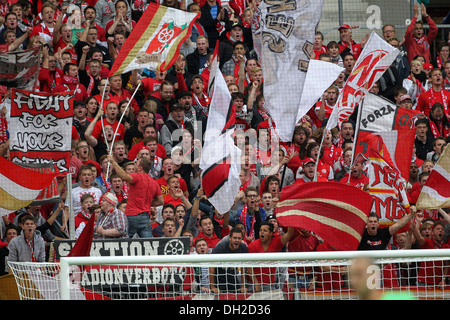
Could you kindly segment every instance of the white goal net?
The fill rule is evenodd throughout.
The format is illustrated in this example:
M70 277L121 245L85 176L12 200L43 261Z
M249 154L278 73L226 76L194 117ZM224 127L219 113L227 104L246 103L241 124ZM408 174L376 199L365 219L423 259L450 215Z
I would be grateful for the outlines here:
M325 300L355 300L361 298L352 280L353 275L351 269L356 258L369 257L372 263L363 276L367 288L380 291L386 298L399 299L450 300L450 288L447 279L450 250L439 250L388 250L380 252L321 252L265 254L240 254L156 256L124 257L80 257L62 258L60 263L9 263L15 277L21 299L80 300L144 300Z

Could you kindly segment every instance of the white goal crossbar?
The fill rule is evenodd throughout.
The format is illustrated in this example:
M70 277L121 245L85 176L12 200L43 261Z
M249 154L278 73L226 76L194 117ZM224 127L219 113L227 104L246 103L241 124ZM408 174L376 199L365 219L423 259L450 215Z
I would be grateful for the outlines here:
M445 266L450 263L450 249L432 249L418 250L396 250L362 251L293 252L241 254L220 254L174 255L133 256L85 257L63 257L54 267L52 282L49 289L46 289L46 295L54 299L70 300L82 296L78 290L79 286L73 281L73 270L82 266L100 266L104 267L131 266L135 268L151 267L184 268L192 267L209 268L270 268L287 269L294 266L298 268L310 267L315 268L319 267L340 265L346 267L351 265L353 258L366 257L372 259L374 264L386 265L397 264L414 261L418 263L430 261L446 261ZM424 297L428 299L450 299L450 285L446 289L431 297ZM25 270L24 265L10 263L11 269L21 271ZM28 278L34 278L34 282L43 282L41 272L38 276L26 274ZM39 268L38 263L28 263L26 268ZM18 272L15 272L16 281L19 286ZM309 299L307 291L305 296L300 299ZM318 299L313 292L309 296L314 295L313 299ZM343 299L341 295L336 299ZM44 290L41 289L41 295Z

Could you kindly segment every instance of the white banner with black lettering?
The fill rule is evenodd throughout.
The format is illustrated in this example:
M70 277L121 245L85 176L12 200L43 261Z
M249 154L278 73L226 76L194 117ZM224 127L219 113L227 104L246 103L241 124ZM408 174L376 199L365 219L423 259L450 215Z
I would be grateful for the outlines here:
M11 160L18 164L49 164L52 160L56 167L61 173L68 172L70 161L70 156L72 136L73 104L73 92L56 93L52 94L40 92L34 92L23 90L13 90L11 98L11 113L9 125L10 141L10 152Z

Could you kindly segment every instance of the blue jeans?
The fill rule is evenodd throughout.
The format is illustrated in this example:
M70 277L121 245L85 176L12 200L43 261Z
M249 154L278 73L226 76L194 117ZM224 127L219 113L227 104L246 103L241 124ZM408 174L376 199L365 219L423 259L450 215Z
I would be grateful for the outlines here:
M136 234L141 238L151 238L153 237L152 230L152 225L150 220L150 216L148 212L144 212L135 216L127 216L128 222L128 232L129 238L134 238L132 237Z

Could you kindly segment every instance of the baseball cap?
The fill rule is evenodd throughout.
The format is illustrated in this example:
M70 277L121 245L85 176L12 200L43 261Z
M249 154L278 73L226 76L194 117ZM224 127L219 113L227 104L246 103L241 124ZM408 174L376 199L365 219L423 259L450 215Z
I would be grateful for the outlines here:
M176 98L177 100L182 98L186 96L192 96L192 93L189 91L181 91L176 94Z
M424 63L423 65L423 69L425 70L429 70L433 69L433 65L430 63Z
M174 111L178 109L184 109L182 105L178 103L174 103L171 107L171 111Z
M341 29L350 29L351 31L351 29L350 25L346 24L341 25L338 29L339 32Z
M79 107L77 106L86 107L86 105L84 101L75 101L73 105L74 108Z
M276 216L274 214L270 214L272 215L268 215L266 218L266 221L268 221L272 219L276 219Z
M230 29L232 29L236 27L241 27L239 28L243 29L243 25L239 22L237 21L233 23Z
M402 97L401 95L400 102L402 101L409 100L407 99L412 100L412 98L408 95L403 95Z
M315 165L316 161L313 158L309 157L305 158L302 162L302 166L303 168L306 164L310 163L314 163Z
M118 198L113 194L110 192L106 192L103 196L103 198L111 204L115 206L117 206L119 202L118 203Z

